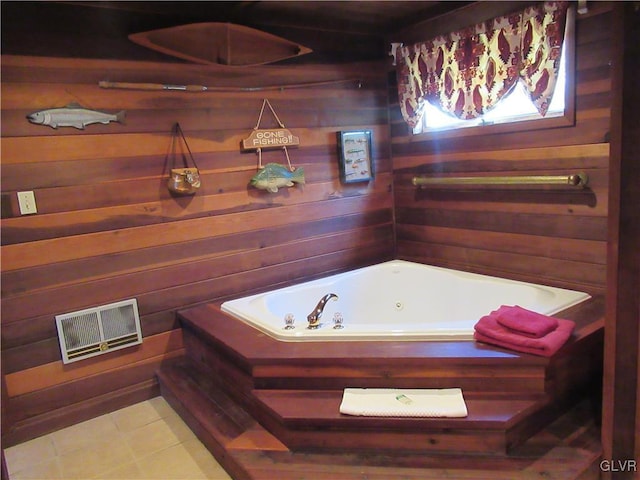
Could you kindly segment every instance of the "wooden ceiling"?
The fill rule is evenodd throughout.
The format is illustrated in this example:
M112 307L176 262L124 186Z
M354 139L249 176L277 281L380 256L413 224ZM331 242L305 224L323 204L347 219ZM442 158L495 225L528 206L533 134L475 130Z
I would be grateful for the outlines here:
M254 26L263 25L296 28L303 28L327 32L339 32L378 36L385 36L398 32L407 25L445 13L470 2L414 1L289 1L154 1L110 1L72 2L93 7L174 17L190 18L199 21L228 22Z
M82 1L2 2L2 54L87 57L92 58L116 58L138 60L176 60L136 45L128 40L128 34L197 22L229 22L256 28L288 39L313 49L313 53L292 61L307 63L341 62L385 59L388 51L388 41L408 27L420 22L437 17L475 2L450 1L273 1Z

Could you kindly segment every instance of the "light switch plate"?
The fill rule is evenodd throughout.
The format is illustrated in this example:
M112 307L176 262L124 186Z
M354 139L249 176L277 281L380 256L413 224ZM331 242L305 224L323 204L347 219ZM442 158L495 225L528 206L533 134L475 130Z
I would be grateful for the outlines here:
M37 209L34 192L32 191L22 191L17 193L19 205L21 215L32 214L37 213Z

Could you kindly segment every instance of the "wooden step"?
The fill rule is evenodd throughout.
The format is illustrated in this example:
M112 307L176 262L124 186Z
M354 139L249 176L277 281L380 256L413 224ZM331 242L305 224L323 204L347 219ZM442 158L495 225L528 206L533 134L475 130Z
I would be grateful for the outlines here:
M468 414L467 418L414 418L353 416L340 414L339 408L343 392L334 390L254 390L253 394L258 403L253 411L255 417L292 450L375 451L444 452L503 454L523 440L518 432L524 431L521 424L533 421L537 426L539 413L549 407L548 397L509 398L504 396L470 396L465 398Z
M515 478L553 478L567 480L594 480L599 478L597 465L600 458L599 431L594 423L590 405L584 402L524 444L512 450L509 455L461 455L455 447L447 452L420 453L397 451L386 454L382 452L329 452L318 451L296 452L289 449L237 404L209 375L203 375L185 357L164 364L158 374L163 395L205 445L235 480L245 479L252 480L291 480L303 478L342 480L360 480L364 478L404 478L408 480L418 480L442 478L490 478L494 480L511 480Z
M254 424L256 420L292 451L359 451L424 453L447 452L502 455L524 439L512 433L521 431L520 425L548 406L547 398L513 398L495 397L465 398L469 415L465 418L403 418L363 417L344 415L338 411L343 391L253 390L253 399L246 399L244 408L218 387L217 382L185 361L162 367L158 374L163 394L196 433L207 434L206 444L212 443L213 451L228 443ZM218 408L205 413L200 405L213 402ZM213 427L207 417L213 415L219 426Z
M407 430L420 430L425 428L444 429L464 428L471 430L504 430L520 420L530 413L547 404L548 400L544 397L520 399L509 399L502 397L465 397L468 413L466 418L447 418L373 417L346 415L339 412L343 391L299 390L255 390L254 394L259 401L286 426L293 428L358 428L369 427L373 429L392 428Z

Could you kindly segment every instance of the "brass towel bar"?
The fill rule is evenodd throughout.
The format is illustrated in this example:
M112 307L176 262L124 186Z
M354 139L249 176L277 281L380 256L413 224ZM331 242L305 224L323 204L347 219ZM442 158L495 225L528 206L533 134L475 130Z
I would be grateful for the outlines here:
M561 185L584 188L588 185L588 176L583 172L575 174L555 176L551 175L527 176L492 176L456 177L414 177L412 181L414 186L463 185L483 186L484 185L520 185L524 186L533 185Z

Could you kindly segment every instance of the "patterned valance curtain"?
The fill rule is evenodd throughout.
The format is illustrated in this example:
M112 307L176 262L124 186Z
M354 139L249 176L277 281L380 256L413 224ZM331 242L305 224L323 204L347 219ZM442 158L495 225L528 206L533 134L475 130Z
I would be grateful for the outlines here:
M558 72L564 35L568 2L545 2L527 8L523 11L496 18L456 32L436 37L428 41L400 47L396 50L398 88L401 111L406 122L413 128L419 121L427 101L443 111L461 119L477 118L490 110L520 82L524 85L531 99L541 115L545 115L552 98Z

